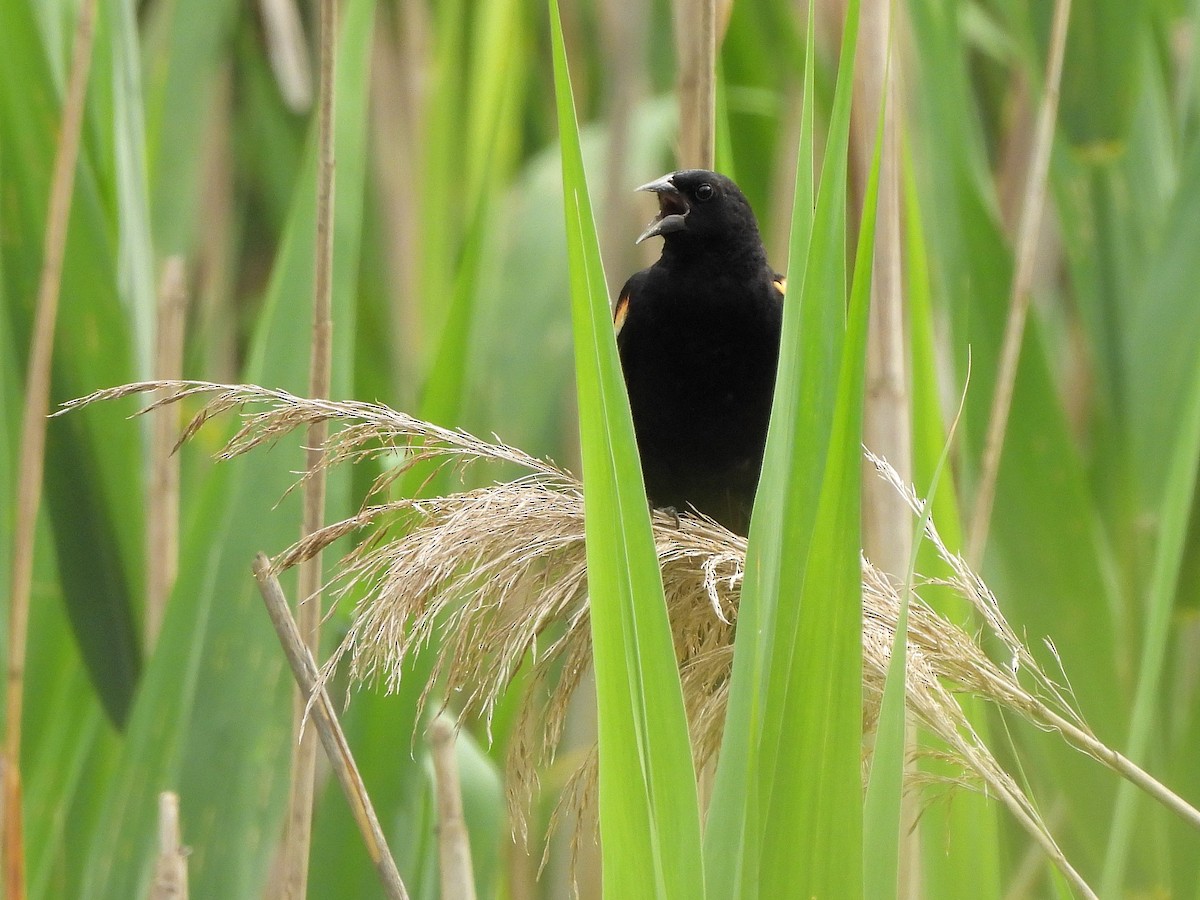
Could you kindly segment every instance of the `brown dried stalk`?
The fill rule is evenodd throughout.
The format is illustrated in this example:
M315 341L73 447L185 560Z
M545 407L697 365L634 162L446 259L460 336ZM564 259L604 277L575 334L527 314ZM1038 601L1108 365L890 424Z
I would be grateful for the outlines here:
M450 716L444 713L434 718L427 730L435 774L437 809L440 884L442 896L446 900L472 900L476 898L469 836L463 812L461 788L455 746L457 726Z
M510 746L508 791L516 822L537 786L537 773L554 758L562 733L568 701L590 664L583 507L579 484L567 471L507 446L437 427L378 405L307 400L259 387L183 382L128 385L75 401L67 408L150 390L172 391L149 408L202 393L211 397L185 430L185 440L211 415L247 404L266 404L266 410L251 413L220 455L228 459L319 419L342 424L324 444L321 466L402 453L404 464L376 480L376 496L407 467L426 458L453 464L477 459L514 463L528 473L516 481L424 500L380 500L300 541L271 561L274 572L299 564L346 534L363 533L363 541L342 559L331 585L337 597L361 596L349 634L322 672L325 679L344 661L354 683L379 682L394 690L410 653L436 639L441 649L421 701L425 703L437 688L463 712L489 724L497 703L520 666L529 672ZM1044 671L1001 613L995 598L960 556L947 551L931 521L924 533L953 573L943 580L974 606L987 632L1005 649L1002 665L985 654L979 640L934 612L919 596L929 580L914 578L907 632L907 707L915 722L944 741L965 782L998 797L1084 895L1091 893L1062 855L1032 803L972 729L956 699L961 693L975 694L1060 736L1200 827L1200 813L1092 736L1062 689ZM654 515L654 533L681 674L697 770L703 770L718 750L724 718L746 542L707 519ZM864 731L873 728L899 616L901 584L863 559ZM923 504L887 463L869 453L867 458L917 516ZM586 773L575 797L591 796Z
M311 65L302 17L296 0L258 0L268 59L283 99L290 110L297 113L304 113L311 107L313 94Z
M389 900L408 900L408 895L387 845L385 837L346 739L319 676L315 662L303 640L278 580L266 556L259 553L253 563L253 570L266 608L298 685L305 694L309 696L316 730L320 737L332 770L342 788L367 850Z
M712 168L715 148L715 73L717 48L719 44L718 29L723 31L724 23L718 23L718 0L676 0L673 6L677 50L679 57L678 97L679 109L679 145L677 154L681 168Z
M330 393L332 377L332 330L333 218L335 183L334 130L334 89L337 0L321 0L319 7L319 53L318 154L316 180L316 210L309 393L320 398ZM306 898L315 787L317 747L315 735L303 729L307 696L301 691L296 693L294 726L298 739L293 751L287 816L280 853L285 864L278 895L288 900L302 900ZM309 474L303 487L302 538L317 530L325 519L326 477L320 463L320 447L327 438L327 421L317 420L308 425L306 439L306 468ZM299 566L299 596L305 600L297 612L299 630L312 654L318 655L321 617L322 558L319 552Z
M148 653L156 643L178 568L179 492L180 483L179 462L170 451L179 425L176 418L160 415L153 423L150 445L150 474L147 491L145 645ZM176 255L165 260L160 281L156 325L154 366L157 377L165 379L181 377L187 301L186 271L183 257Z
M1070 0L1055 0L1044 92L1038 115L1017 235L1016 257L1010 303L981 464L981 469L968 535L968 559L976 566L981 564L986 545L1004 441L1011 407L1027 316L1031 300L1032 284L1042 219L1071 5Z
M179 797L175 792L165 791L159 794L158 836L159 854L156 862L154 876L149 892L149 900L188 900L188 886L187 848L183 846L180 826Z

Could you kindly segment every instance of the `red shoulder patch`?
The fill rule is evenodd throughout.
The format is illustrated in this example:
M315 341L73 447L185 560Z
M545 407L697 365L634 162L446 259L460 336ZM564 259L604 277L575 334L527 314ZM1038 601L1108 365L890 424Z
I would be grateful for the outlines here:
M623 325L628 315L630 302L629 295L622 295L618 300L614 313L614 325L616 333L619 335Z

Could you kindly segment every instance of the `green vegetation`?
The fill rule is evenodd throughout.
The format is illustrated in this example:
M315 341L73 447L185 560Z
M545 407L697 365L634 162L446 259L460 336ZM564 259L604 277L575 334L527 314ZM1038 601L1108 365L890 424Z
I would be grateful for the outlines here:
M781 384L746 563L725 731L689 757L704 679L677 674L670 648L681 576L657 569L605 301L656 249L631 244L652 209L632 188L679 166L671 5L590 0L433 0L339 3L334 140L333 398L379 402L437 425L491 436L580 474L588 500L586 558L592 570L592 620L550 622L502 697L468 697L480 634L444 635L453 604L420 619L434 637L386 676L394 691L355 689L342 722L404 880L414 898L439 895L432 773L423 732L429 677L450 681L449 707L466 712L456 748L479 896L566 897L572 824L558 829L541 883L533 883L551 814L599 737L599 849L585 820L578 847L584 897L597 896L601 864L613 897L932 897L1070 896L1073 888L1002 802L960 785L943 740L905 722L897 671L864 687L860 503L872 503L859 446L871 388L866 324L884 248L900 254L911 474L947 547L965 553L979 530L975 501L991 477L983 460L1016 273L1032 291L979 570L1015 631L1095 733L1194 805L1200 804L1200 516L1194 495L1200 440L1200 5L1168 0L1077 0L1072 6L1041 216L1021 224L1055 38L1052 3L897 1L891 67L863 40L856 65L896 81L894 145L849 77L855 22L871 34L878 3L814 3L815 25L789 0L739 0L717 25L715 156L756 207L774 263L789 279ZM292 679L249 572L256 551L279 555L299 538L302 434L282 435L227 463L210 458L237 429L236 415L217 416L180 449L178 572L157 640L145 636L148 555L164 552L148 519L151 419L126 419L146 400L127 396L48 420L30 599L21 745L25 881L29 897L144 897L154 872L158 792L178 791L193 898L262 897L282 834L292 751ZM188 277L183 376L307 393L316 211L316 4L132 0L98 4L50 372L50 404L156 376L157 281L168 257L181 256ZM0 553L0 584L13 584L22 419L53 176L80 0L0 0ZM962 693L961 708L1084 880L1102 897L1200 895L1200 831L1028 718ZM520 691L576 682L577 638L590 633L600 722L583 690L570 713L545 698L547 722L568 727L556 760L538 766L527 842L512 836L505 760L529 736ZM318 773L309 896L383 896L335 781ZM983 642L1000 668L1033 685L1031 666L942 583L952 569L926 540L892 579ZM390 497L447 495L519 474L522 456L467 448L494 461L459 472L418 461L390 486ZM377 475L412 458L391 450L330 471L326 520L354 515ZM323 628L324 659L351 628L360 589L349 590ZM299 8L302 31L292 36L267 7ZM538 560L521 570L521 586L562 571ZM352 674L341 668L328 683L337 709ZM190 396L154 416L196 414L201 400ZM325 553L326 573L356 539L344 536ZM693 22L704 6L677 0L675 17ZM896 207L883 203L889 177L901 182ZM1018 259L1024 227L1037 254ZM901 798L901 771L921 787ZM478 564L459 546L453 565Z

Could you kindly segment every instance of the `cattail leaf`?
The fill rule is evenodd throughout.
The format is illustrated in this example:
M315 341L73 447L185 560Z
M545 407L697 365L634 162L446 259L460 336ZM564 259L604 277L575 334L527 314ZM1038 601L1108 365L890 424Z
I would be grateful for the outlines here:
M812 196L812 112L806 112L802 127L780 365L764 468L752 521L727 724L706 839L712 889L723 897L853 897L862 895L861 715L862 667L859 495L863 371L872 237L860 245L854 290L847 296L845 213L851 82L859 6L849 4L835 98L821 177ZM810 28L805 103L811 111L814 63ZM864 210L863 224L874 221L874 208Z
M606 286L583 165L567 61L556 1L550 0L550 10L563 175L581 435L589 591L599 724L599 808L605 896L704 897L704 884L695 776L680 682L623 377L620 370Z

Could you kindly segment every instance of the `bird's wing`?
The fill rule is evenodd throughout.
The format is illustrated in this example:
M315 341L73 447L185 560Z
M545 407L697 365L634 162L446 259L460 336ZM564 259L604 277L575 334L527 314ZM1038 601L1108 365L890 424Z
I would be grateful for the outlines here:
M645 269L630 277L622 288L614 309L614 327L618 337L628 316L633 295L640 286L645 277Z

